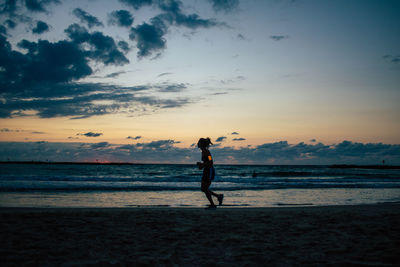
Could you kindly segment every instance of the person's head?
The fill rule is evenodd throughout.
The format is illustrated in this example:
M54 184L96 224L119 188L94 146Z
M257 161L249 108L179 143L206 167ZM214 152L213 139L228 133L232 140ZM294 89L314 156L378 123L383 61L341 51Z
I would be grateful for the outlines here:
M208 138L200 138L197 145L198 145L198 148L203 149L207 148L211 145L210 144L212 145L212 143L210 139L211 138L206 137Z

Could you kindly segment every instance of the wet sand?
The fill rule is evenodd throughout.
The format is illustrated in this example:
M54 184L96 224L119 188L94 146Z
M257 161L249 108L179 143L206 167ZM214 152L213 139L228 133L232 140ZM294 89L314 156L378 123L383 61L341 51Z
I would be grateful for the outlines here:
M205 210L201 208L114 208L92 209L66 208L46 209L0 208L0 266L168 266L172 265L185 266L255 266L291 266L295 265L314 266L400 266L400 204L382 204L377 205L311 207L259 208L231 208L223 207L216 210Z

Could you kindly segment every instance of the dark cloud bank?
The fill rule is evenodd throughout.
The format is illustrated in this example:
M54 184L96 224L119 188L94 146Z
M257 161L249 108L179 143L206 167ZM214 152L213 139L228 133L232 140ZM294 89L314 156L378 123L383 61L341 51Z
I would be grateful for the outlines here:
M127 87L98 83L81 83L76 81L92 74L94 70L89 66L92 60L106 65L126 65L129 61L112 38L100 32L90 32L84 27L77 24L72 24L64 31L69 38L54 43L44 40L34 42L23 40L17 44L25 53L20 52L12 49L5 36L0 35L0 92L0 118L4 118L20 116L25 116L27 111L34 111L37 116L44 118L67 116L74 118L81 118L118 112L136 113L140 110L150 111L162 108L179 107L189 103L188 99L179 98L175 99L159 99L155 97L146 96L142 93L151 89L155 86L137 86ZM168 88L183 87L178 84L156 85L168 91ZM101 100L103 104L98 104Z
M166 41L165 36L170 26L185 27L194 30L200 28L222 27L226 27L227 25L214 19L202 19L199 15L194 13L188 15L183 12L182 7L182 2L177 0L154 1L150 0L139 1L135 0L121 0L119 1L137 10L144 6L148 6L152 5L158 8L162 12L148 21L131 28L129 38L132 41L136 42L136 46L138 50L137 55L140 58L152 56L155 54L156 57L160 55L162 51L166 48ZM222 4L218 6L224 6Z
M114 113L147 114L159 109L180 107L191 103L190 99L175 97L170 94L166 97L158 97L146 95L146 91L156 89L159 93L180 93L187 85L177 84L168 84L125 87L99 83L81 83L81 79L91 76L95 72L91 66L95 64L106 67L111 66L122 66L130 63L127 54L131 51L131 47L136 46L138 58L158 57L166 47L166 35L170 26L183 27L193 30L200 28L225 27L225 24L214 19L205 19L196 14L186 14L183 9L183 3L178 0L159 1L147 0L119 0L128 8L136 12L144 6L152 6L159 13L146 22L133 26L134 18L130 10L110 10L108 23L127 28L128 42L124 40L117 41L97 29L105 24L88 12L79 8L74 9L73 13L81 24L73 23L64 30L66 38L58 41L50 41L42 39L35 41L25 39L18 42L17 49L10 44L8 32L15 28L17 23L30 23L35 13L50 13L49 8L50 4L61 4L59 0L36 0L16 1L8 0L0 4L0 12L3 24L0 28L0 118L34 115L42 118L67 117L77 119ZM214 8L228 11L237 6L237 1L210 1ZM44 21L38 21L32 27L32 34L38 35L53 29Z
M247 147L239 148L215 146L211 148L216 164L337 164L380 164L384 159L387 165L400 165L400 145L376 143L361 143L346 141L331 146L320 143L314 144L299 143L294 145L284 141L272 143L267 143L254 147ZM119 145L103 142L91 144L85 143L59 143L37 142L0 142L0 161L15 160L28 161L32 160L71 161L93 161L97 159L105 161L145 163L186 163L191 164L198 161L200 156L200 151L196 147L186 148L179 148L174 145L180 142L173 140L160 140L150 142L125 145Z

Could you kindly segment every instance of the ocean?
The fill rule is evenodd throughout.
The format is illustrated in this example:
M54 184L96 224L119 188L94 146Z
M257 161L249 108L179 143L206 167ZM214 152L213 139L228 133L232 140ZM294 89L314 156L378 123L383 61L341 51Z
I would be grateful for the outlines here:
M202 172L194 165L152 164L137 165L67 164L21 164L2 163L0 167L0 207L143 207L147 206L200 207L207 205L208 201L200 190L200 184ZM225 195L224 205L238 207L262 207L287 206L368 204L400 201L400 169L392 169L328 168L328 166L287 166L271 165L265 166L253 165L216 165L216 177L210 189Z

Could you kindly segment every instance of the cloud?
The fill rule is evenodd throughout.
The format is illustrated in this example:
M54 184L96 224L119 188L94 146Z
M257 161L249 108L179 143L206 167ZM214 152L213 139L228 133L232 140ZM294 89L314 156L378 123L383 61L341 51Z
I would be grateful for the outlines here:
M219 92L211 94L215 96L221 95L225 95L229 93L226 92Z
M162 73L157 76L157 78L169 75L170 75L174 74L170 72L164 72L166 73Z
M112 38L104 35L100 32L90 33L83 27L73 24L65 30L72 41L64 40L53 43L45 40L39 40L37 43L26 40L21 41L18 46L26 51L26 54L12 50L10 45L4 36L0 36L0 51L3 60L0 64L5 71L0 74L3 78L2 87L14 87L13 91L15 91L15 87L20 87L33 86L34 83L53 82L68 82L79 79L92 74L92 70L89 64L89 59L99 61L105 64L122 65L129 62L122 52L119 51L117 46Z
M176 94L186 89L188 84L170 83L124 87L112 84L83 82L96 71L109 65L122 66L129 63L126 54L136 45L138 58L153 56L157 58L166 47L165 35L171 26L186 27L192 29L213 27L224 25L213 19L204 19L196 14L184 14L182 2L174 0L168 1L120 1L135 9L152 5L152 11L157 12L153 18L146 22L130 27L130 40L134 42L130 44L123 40L117 40L99 31L93 31L88 28L102 25L98 18L79 8L73 10L74 15L87 25L86 27L75 23L64 30L66 38L56 41L37 39L24 39L15 44L15 39L8 41L7 30L15 26L14 21L32 24L34 20L25 16L26 10L34 12L47 12L49 4L61 2L55 0L9 1L0 2L0 13L13 16L0 27L0 59L0 118L10 118L28 116L34 116L42 118L67 117L71 119L79 119L116 113L123 113L129 116L148 114L163 109L181 107L193 103L191 99L177 96ZM129 14L125 12L114 13L113 17L125 25L129 24ZM39 34L46 31L45 22L38 21L33 32ZM106 77L114 78L125 72L112 72ZM159 99L154 92L170 92Z
M400 152L400 145L391 145L379 143L369 143L365 144L356 142L353 142L345 140L335 146L335 152L340 153L348 157L357 157L361 155L368 157L369 154L373 154L382 153L382 158L385 154L388 155L398 155Z
M104 134L100 133L86 132L88 133L78 134L79 135L83 135L87 137L98 137Z
M239 2L239 0L209 0L212 4L213 9L217 12L221 12L222 11L226 13L230 12L238 8Z
M119 11L114 11L109 14L109 23L113 25L115 25L115 24L122 27L130 27L132 24L134 20L134 19L129 11L125 10L117 10Z
M17 24L12 20L8 19L5 21L5 24L8 28L13 29L15 28Z
M111 145L107 142L101 142L93 144L92 144L89 146L93 149L100 149L109 147Z
M224 23L219 23L212 19L204 19L200 18L198 14L193 14L187 15L183 14L181 6L182 6L182 2L178 0L162 0L158 1L146 0L121 0L119 1L130 6L137 10L145 6L154 5L161 9L164 12L152 19L159 19L170 24L179 26L183 26L194 29L201 27L207 28L220 25L218 26L224 25ZM215 6L218 7L224 7L229 9L228 6L234 6L237 1L233 0L227 0L223 1L216 1ZM224 3L217 3L219 2L226 2Z
M243 147L239 148L215 146L211 147L211 152L217 164L233 164L237 163L246 164L322 164L326 165L333 164L380 164L383 158L388 165L400 165L400 145L396 144L368 143L361 143L345 141L335 145L326 145L321 143L311 144L300 143L296 144L290 144L286 141L267 143L254 147ZM122 162L152 163L156 162L165 163L192 163L198 161L199 153L195 146L187 148L176 147L177 141L168 139L127 145L119 145L102 142L94 144L74 143L0 142L0 160L45 160L50 158L54 161L86 161L90 159L95 159Z
M182 107L192 102L186 98L182 98L180 99L176 99L158 100L157 102L161 103L160 108L164 109L169 108L175 108Z
M119 72L114 72L106 75L105 78L113 78L117 77L122 74L127 73L126 71L117 71Z
M119 41L118 43L118 47L124 52L127 53L132 49L128 46L130 45L125 41Z
M25 130L15 129L3 128L1 130L0 128L0 132L18 132L16 133L23 132L28 132ZM36 133L33 131L31 131L31 133Z
M97 26L104 26L102 22L100 21L95 17L91 15L85 11L79 8L75 8L73 11L73 14L78 18L79 18L82 23L86 23L90 29L91 28Z
M7 31L6 27L5 27L2 25L0 25L0 34L5 35L7 35Z
M118 48L113 38L109 36L106 36L102 33L97 31L92 33L89 33L86 28L81 26L77 24L72 24L64 31L74 43L81 46L85 44L90 45L91 50L85 50L85 56L108 65L124 65L130 62L125 56Z
M208 28L218 26L226 26L226 24L218 22L213 19L204 19L200 18L200 16L196 14L192 14L188 15L183 14L181 8L182 2L177 0L171 0L167 1L159 1L159 7L165 13L160 14L158 17L172 25L183 26L193 29L202 28Z
M25 55L18 51L11 50L11 46L4 36L0 36L0 54L2 59L0 66L5 70L0 73L1 79L0 83L2 88L2 92L10 90L14 91L22 86L21 90L26 90L26 87L33 83L52 82L65 82L82 78L93 73L86 58L85 52L80 49L78 45L64 40L53 43L45 40L39 40L37 43L23 40L17 46L27 51Z
M237 132L232 132L231 135L239 135L239 133Z
M167 84L159 86L159 92L180 92L187 88L188 87L184 84L180 83L181 84Z
M280 149L288 147L289 145L287 141L278 141L280 142L271 143L267 143L257 146L257 149Z
M38 21L35 27L35 28L32 29L32 33L35 34L41 34L45 32L49 31L49 27L48 24L42 21Z
M120 2L132 7L136 10L137 10L144 6L148 6L152 4L153 2L153 0L119 0Z
M30 133L35 134L45 134L45 132L37 131L33 131Z
M35 12L46 12L48 11L44 8L47 7L50 3L58 4L61 2L58 0L25 0L25 5L28 10ZM6 1L9 2L13 2L13 1Z
M158 99L156 96L147 96L140 92L145 92L154 87L151 86L136 86L126 87L97 83L73 83L58 83L39 85L31 87L19 92L3 92L0 96L6 99L6 103L0 103L0 115L5 118L7 117L26 116L25 111L35 111L35 115L42 118L65 117L69 117L75 119L80 119L114 113L121 113L141 115L161 109L181 107L190 103L190 99L184 98ZM160 86L154 86L158 89Z
M131 28L129 38L137 43L136 47L138 48L137 56L140 58L151 56L154 53L161 53L161 51L165 49L166 45L166 41L163 36L164 36L166 32L166 28L164 24L160 21L156 22L154 20L152 24L144 23L137 26Z
M237 39L242 40L246 40L246 38L243 34L239 33L237 36Z
M35 0L25 0L25 2L27 9L32 10L30 11L41 12L45 12L45 10L43 6L39 1Z
M247 139L243 138L234 138L231 140L236 141L243 141Z
M331 146L320 143L308 145L303 142L291 145L286 140L274 143L266 143L253 148L244 148L238 149L226 148L222 148L214 153L214 158L226 157L230 156L239 161L261 163L273 162L277 164L333 164L337 163L356 164L379 164L383 158L387 158L394 162L400 162L400 145L372 144L355 143L348 141L344 141L336 145Z
M289 37L288 35L271 35L270 38L275 41L280 41L286 39L290 38Z
M99 32L94 32L90 37L88 43L92 45L94 48L89 55L90 57L107 65L109 64L114 65L124 65L130 62L129 61L122 52L120 52L114 41L110 36L106 36Z
M136 147L142 147L142 149L161 150L167 150L173 147L173 144L177 144L181 142L179 141L177 141L169 139L168 140L164 140L152 141L148 143L138 143L137 142Z
M225 85L238 83L242 81L246 80L246 78L244 76L240 75L237 76L229 79L223 80L220 81L220 83Z
M17 1L15 0L7 0L0 4L0 14L6 14L8 13L10 15L14 14L14 13L17 9Z
M133 136L129 136L125 139L128 139L137 140L142 138L142 136L138 136L132 137Z
M385 55L382 57L392 63L396 64L400 63L400 55L395 56L393 55Z
M214 19L203 19L197 14L193 14L187 15L182 12L182 2L177 0L162 0L160 1L120 1L137 9L138 9L145 5L153 5L158 7L162 12L151 19L150 18L150 23L144 22L141 24L131 28L130 33L130 40L136 41L136 46L138 49L137 57L140 58L152 56L158 57L166 47L166 41L164 37L168 30L169 26L173 25L180 27L186 27L191 29L208 28L219 26L227 26L225 23L219 22Z
M218 137L215 142L222 142L228 137L222 136L220 137Z

